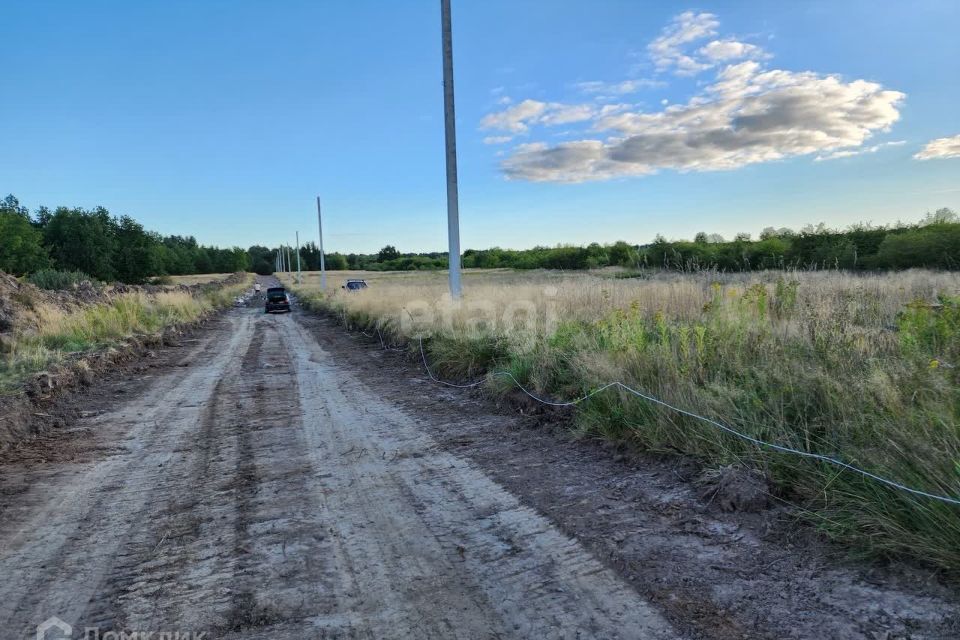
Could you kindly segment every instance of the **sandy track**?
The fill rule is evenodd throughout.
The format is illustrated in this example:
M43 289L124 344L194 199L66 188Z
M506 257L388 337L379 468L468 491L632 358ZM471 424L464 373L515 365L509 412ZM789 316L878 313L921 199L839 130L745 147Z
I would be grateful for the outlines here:
M379 398L349 369L336 363L291 316L265 316L255 310L238 310L218 329L205 334L181 366L159 375L148 392L131 397L86 423L100 439L122 437L93 461L5 468L4 486L28 487L8 501L0 519L0 638L32 637L35 625L54 614L74 626L76 638L86 626L101 630L207 632L207 637L334 638L673 638L679 636L649 604L593 556L469 462L443 450L394 403Z

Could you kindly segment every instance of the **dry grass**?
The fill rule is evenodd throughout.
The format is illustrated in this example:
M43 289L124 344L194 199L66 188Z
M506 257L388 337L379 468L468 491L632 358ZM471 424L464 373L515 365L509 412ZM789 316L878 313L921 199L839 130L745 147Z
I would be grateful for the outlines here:
M223 273L219 274L201 274L174 276L167 276L173 284L192 285L206 283L219 282L231 276L231 273Z
M689 410L729 424L753 436L806 451L832 455L919 489L960 498L960 274L916 270L889 274L854 274L839 272L793 272L658 274L643 278L616 279L608 273L472 272L465 275L465 297L460 305L448 301L444 274L361 274L372 286L354 294L334 287L326 297L317 295L317 279L309 275L299 289L306 301L338 312L346 324L378 329L393 343L424 334L433 366L446 375L464 377L505 369L531 389L563 399L579 396L615 379ZM580 406L577 421L583 433L624 440L649 450L682 452L699 457L707 467L735 463L763 469L781 497L804 506L825 530L877 553L910 554L951 570L960 570L960 508L901 493L822 463L761 449L703 423L613 391ZM506 392L505 386L491 378L490 389Z
M3 341L0 365L0 390L10 392L26 377L62 362L67 355L109 347L137 335L155 334L172 325L191 323L217 307L226 306L232 302L233 297L249 287L250 277L246 282L196 295L181 291L164 291L150 294L138 291L111 296L103 302L72 306L67 309L44 300L30 301L30 322Z
M564 321L594 322L618 310L631 309L647 318L659 313L671 320L692 320L702 316L705 305L714 301L718 284L729 298L739 298L754 285L763 285L772 291L779 279L803 284L796 287L796 307L819 319L852 315L860 328L878 330L889 329L906 304L918 300L935 302L938 293L960 294L960 274L914 270L890 274L854 274L843 272L763 272L752 274L724 274L708 272L693 274L662 273L648 278L611 278L606 270L568 274L550 271L519 271L505 270L465 270L464 275L464 305L451 309L456 327L472 326L492 309L497 316L520 303L532 303L542 317L551 311ZM328 273L329 304L380 319L382 323L398 326L408 310L426 303L438 309L449 306L446 272L377 272L343 271ZM308 294L319 293L319 272L304 272L304 283L296 285L294 276L281 273L281 280L293 288ZM361 292L346 292L339 288L349 278L364 278L371 287ZM799 329L793 318L785 318L780 328L793 332ZM438 314L433 330L443 332L442 317Z

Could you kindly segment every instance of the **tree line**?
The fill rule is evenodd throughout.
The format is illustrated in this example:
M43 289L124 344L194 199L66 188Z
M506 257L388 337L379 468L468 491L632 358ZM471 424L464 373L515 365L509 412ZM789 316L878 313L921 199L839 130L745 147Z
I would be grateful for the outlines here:
M227 249L201 245L191 236L165 236L149 231L129 216L113 216L103 207L90 209L59 207L53 210L41 206L32 217L12 194L0 201L0 270L20 276L50 269L67 272L77 272L96 280L142 283L156 276L243 271L249 269L249 257L244 249L236 247Z
M950 209L942 208L913 224L898 224L889 226L855 225L845 230L830 229L824 225L809 226L799 231L767 227L755 241L749 234L739 234L729 241L716 234L698 233L693 240L668 240L661 236L648 245L632 245L622 241L609 245L592 244L584 246L537 247L527 250L508 250L496 248L484 250L467 250L463 256L463 267L533 269L584 269L613 266L693 271L707 269L727 271L744 271L785 268L871 270L919 267L960 270L960 217Z
M607 245L536 247L524 251L496 248L464 251L462 263L465 268L560 269L575 270L613 266L683 270L717 269L729 272L777 268L872 270L920 267L960 270L960 216L945 207L927 215L917 223L885 226L856 225L844 230L831 229L822 224L798 230L767 227L755 241L749 234L739 234L730 241L716 234L699 233L691 240L668 240L659 236L651 244L641 245L621 241ZM95 280L142 283L158 276L253 271L262 274L274 273L278 248L261 246L223 248L200 245L193 236L162 235L146 230L130 216L112 216L105 208L40 208L32 215L12 194L0 202L0 270L20 276L50 269L81 273ZM390 244L375 254L349 253L325 253L325 265L328 270L428 270L447 269L447 252L402 253ZM320 250L314 242L300 246L300 267L304 270L319 270ZM296 268L296 249L284 246L292 266Z

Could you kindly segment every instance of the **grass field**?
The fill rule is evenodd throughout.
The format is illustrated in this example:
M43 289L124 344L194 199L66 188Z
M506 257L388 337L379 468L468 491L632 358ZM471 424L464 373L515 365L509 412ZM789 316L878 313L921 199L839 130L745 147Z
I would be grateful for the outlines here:
M444 273L329 273L329 294L320 296L318 274L308 273L299 287L284 277L308 304L334 311L349 327L380 330L386 340L415 347L422 336L434 371L456 380L472 379L498 369L511 372L527 389L559 399L574 399L615 380L767 441L808 452L831 455L918 489L960 498L960 274L917 270L886 274L852 274L841 272L669 273L627 278L615 273L518 272L501 270L465 272L463 301L457 305L448 300ZM702 422L613 389L577 406L576 423L581 433L625 441L646 450L683 453L698 458L708 470L731 464L762 470L778 496L800 506L826 532L873 553L910 555L951 571L960 570L960 507L903 493L825 463L760 448ZM339 288L347 277L365 277L371 288L354 294ZM512 383L490 376L486 386L495 393L506 393Z
M191 285L204 283L217 282L221 281L231 276L231 273L223 273L219 274L199 274L193 275L167 276L173 284Z

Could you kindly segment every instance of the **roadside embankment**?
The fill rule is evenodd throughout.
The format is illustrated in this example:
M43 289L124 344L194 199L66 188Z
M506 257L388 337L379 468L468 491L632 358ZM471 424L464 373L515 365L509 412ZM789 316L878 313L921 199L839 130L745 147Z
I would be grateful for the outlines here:
M202 322L217 310L230 305L236 296L249 287L252 275L237 273L221 281L186 286L116 285L99 288L87 282L65 291L46 291L0 272L0 450L40 430L44 413L39 409L52 397L75 386L94 384L97 372L136 357L173 338L188 327Z

